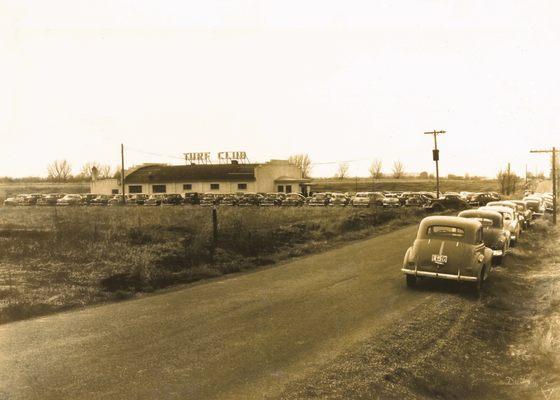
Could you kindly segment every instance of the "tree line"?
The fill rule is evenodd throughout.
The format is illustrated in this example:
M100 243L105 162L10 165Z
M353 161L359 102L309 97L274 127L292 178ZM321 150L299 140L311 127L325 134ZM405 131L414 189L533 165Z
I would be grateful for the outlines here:
M120 167L113 168L108 165L99 163L95 161L85 162L77 174L73 174L72 165L65 159L61 159L54 161L47 166L47 180L55 182L66 182L91 180L94 176L99 179L114 178L118 178L120 175Z

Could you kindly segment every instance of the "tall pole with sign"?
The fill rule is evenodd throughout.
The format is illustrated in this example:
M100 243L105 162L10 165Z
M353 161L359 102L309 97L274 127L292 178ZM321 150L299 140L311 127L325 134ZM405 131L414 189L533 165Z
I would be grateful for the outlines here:
M440 196L439 172L439 151L437 147L437 135L446 133L446 131L442 130L439 131L435 130L434 131L428 132L424 132L424 134L426 134L433 135L434 139L433 160L434 162L435 160L436 170L436 188L437 198L441 197Z

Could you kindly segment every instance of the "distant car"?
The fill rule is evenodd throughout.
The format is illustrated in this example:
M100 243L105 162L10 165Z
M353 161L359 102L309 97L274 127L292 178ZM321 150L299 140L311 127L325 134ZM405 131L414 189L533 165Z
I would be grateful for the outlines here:
M237 196L233 194L226 194L221 198L220 205L227 206L235 206L238 204L240 197Z
M528 197L523 198L523 200L526 204L527 208L531 210L532 212L532 218L535 219L542 217L545 214L546 210L545 205L542 199L535 197L530 196Z
M530 227L533 219L533 212L528 206L527 202L526 202L522 200L509 200L514 203L518 206L518 212L523 215L524 219L523 220L523 228L526 229Z
M469 204L465 201L460 198L458 194L448 193L438 199L431 200L425 207L426 211L438 212L442 212L446 210L463 210L469 208Z
M396 194L392 194L388 193L390 194L385 194L385 196L383 200L382 201L382 206L385 208L396 208L401 206L400 200Z
M159 206L161 205L164 198L164 194L152 194L145 200L143 205L146 206Z
M238 206L259 206L261 201L262 200L264 196L260 194L256 193L245 193L239 198L238 202Z
M304 196L300 194L296 193L289 193L291 194L287 194L282 203L282 206L302 206L304 205L306 200Z
M22 194L13 197L9 197L5 200L4 201L4 205L7 206L20 206L24 203L27 196L28 195Z
M467 197L467 201L470 206L476 207L485 206L488 202L493 201L494 201L494 199L490 194L486 193L472 193Z
M358 192L350 201L351 205L355 207L365 207L382 206L384 201L385 197L382 193L376 192Z
M29 206L37 205L37 201L43 197L45 196L42 194L28 194L23 201L22 205Z
M347 206L350 202L350 198L345 195L346 194L340 193L333 193L330 198L329 205L330 206Z
M129 202L132 205L143 205L145 202L149 197L147 194L138 193L130 195Z
M130 195L125 195L124 198L124 203L123 200L123 195L121 194L117 194L108 200L107 206L111 206L126 205L130 204Z
M57 201L57 206L73 206L82 205L83 203L83 199L81 195L77 194L68 194L63 197Z
M57 203L57 201L65 196L65 194L53 193L52 194L48 194L37 200L37 205L40 206L55 206Z
M422 207L430 203L432 199L426 197L426 196L419 194L415 194L412 196L410 196L406 199L405 206L410 207Z
M207 193L203 194L200 201L200 205L203 206L209 206L218 205L220 202L220 196L214 193Z
M88 193L83 195L82 196L85 205L91 205L93 200L99 196L96 194Z
M325 193L314 193L308 201L307 205L312 206L328 206L330 202L330 196Z
M483 225L483 239L485 246L493 250L492 251L493 259L499 264L510 248L510 239L511 233L504 225L504 218L499 212L492 210L464 210L458 214L459 217L476 219Z
M492 264L492 250L486 247L483 240L483 225L478 221L466 218L441 216L432 216L423 219L419 226L417 237L412 246L408 249L404 258L402 270L406 277L407 286L414 286L419 278L430 278L472 282L478 291L482 289L483 283L487 278Z
M200 204L201 197L200 193L194 192L188 192L184 194L184 203L190 205L196 205Z
M509 230L510 234L510 247L515 247L517 243L521 230L521 228L515 212L511 208L502 206L487 206L483 207L480 207L479 210L485 210L496 211L503 215L504 227Z
M99 206L104 206L108 205L109 200L113 197L109 195L99 195L90 201L90 205Z
M263 196L263 198L260 204L262 206L280 206L286 196L284 193L268 193Z
M162 205L182 205L184 200L182 196L179 194L165 194L163 197L162 201Z
M510 200L501 200L499 201L495 201L487 203L487 207L498 207L502 206L510 208L514 211L514 218L518 221L521 231L525 229L526 223L525 225L524 209L523 207Z
M418 194L411 192L402 192L398 197L401 206L407 205L406 204L406 202L409 198L414 197Z

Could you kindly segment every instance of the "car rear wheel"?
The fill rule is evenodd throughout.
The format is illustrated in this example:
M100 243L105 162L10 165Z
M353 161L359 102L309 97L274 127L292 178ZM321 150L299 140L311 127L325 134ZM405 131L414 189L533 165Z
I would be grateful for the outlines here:
M415 275L411 275L407 274L406 277L406 283L408 287L413 287L415 286L417 281L417 277Z
M479 278L475 283L474 288L477 293L479 293L482 291L484 284L484 279L486 272L486 268L487 267L483 266Z

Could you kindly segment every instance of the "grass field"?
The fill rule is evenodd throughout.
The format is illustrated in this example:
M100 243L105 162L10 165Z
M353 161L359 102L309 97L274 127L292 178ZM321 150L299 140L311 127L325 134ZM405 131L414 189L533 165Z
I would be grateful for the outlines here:
M139 292L148 292L177 283L184 283L272 264L284 259L320 251L336 243L366 237L374 233L417 222L424 214L423 210L411 209L386 210L380 209L356 210L348 208L222 208L218 210L219 228L218 245L214 252L212 245L211 209L199 207L75 208L16 208L2 207L0 211L0 323L93 303L130 297Z
M370 191L435 191L436 183L434 179L393 179L385 178L374 181L370 178L347 178L342 180L330 178L326 179L313 179L311 183L311 187L314 192L329 191L347 192ZM496 191L499 189L497 180L490 179L486 180L471 180L459 179L455 180L445 179L440 179L440 188L441 192L450 191L456 192L465 191L477 192Z

